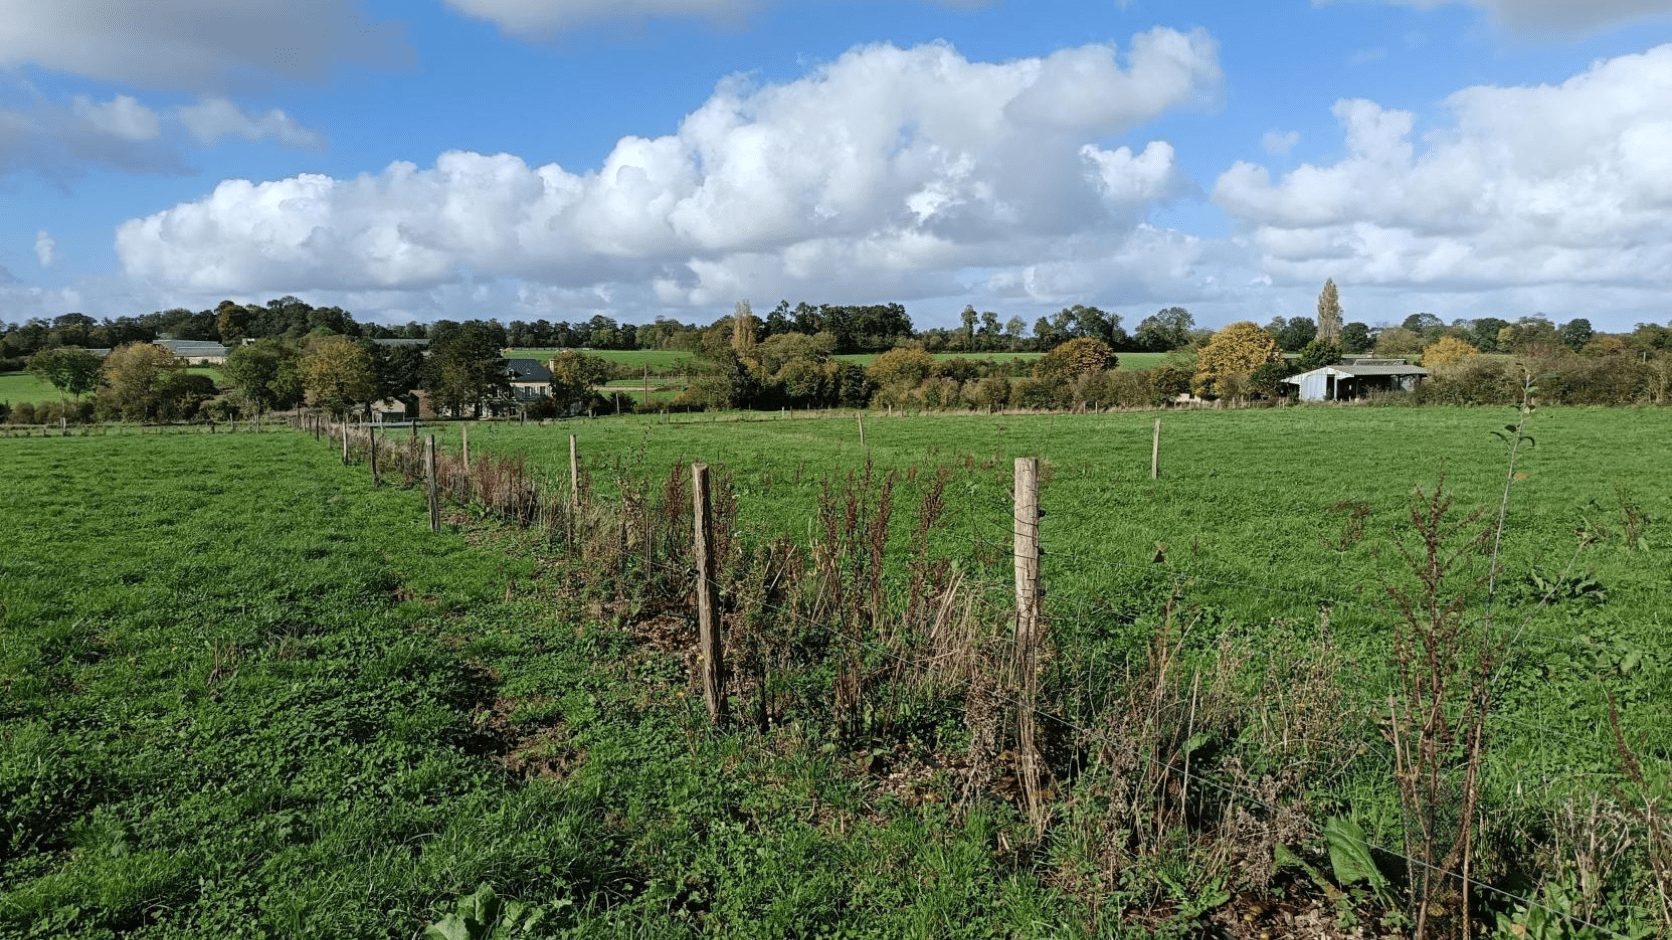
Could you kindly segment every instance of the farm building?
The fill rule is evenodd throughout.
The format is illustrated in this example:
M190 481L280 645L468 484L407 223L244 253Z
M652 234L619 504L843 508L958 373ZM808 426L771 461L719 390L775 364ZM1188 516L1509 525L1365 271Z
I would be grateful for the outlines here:
M154 345L164 348L190 365L223 365L229 352L226 346L220 343L209 341L177 340L165 335L154 341Z
M1328 366L1295 375L1283 380L1285 384L1298 386L1300 401L1334 401L1355 399L1371 393L1413 389L1420 380L1429 373L1426 369L1395 359L1356 359L1351 362Z

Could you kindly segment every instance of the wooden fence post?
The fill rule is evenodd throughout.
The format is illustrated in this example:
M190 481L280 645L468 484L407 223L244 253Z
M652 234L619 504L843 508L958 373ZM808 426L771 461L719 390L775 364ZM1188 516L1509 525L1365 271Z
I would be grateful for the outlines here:
M862 448L865 446L865 432L863 411L857 414L858 426L858 431L859 443Z
M578 461L576 436L572 433L569 437L569 463L571 486L571 509L578 512L579 505L578 482Z
M369 449L369 459L370 469L375 488L381 487L380 471L378 459L378 449L376 428L368 429Z
M440 532L440 516L437 486L437 473L436 442L435 435L431 434L427 436L426 459L426 470L430 527L432 532Z
M341 455L342 465L347 466L349 462L349 427L346 418L340 427L342 442Z
M1152 446L1152 480L1159 480L1159 459L1162 425L1162 421L1159 417L1155 419Z
M1015 639L1019 689L1021 700L1018 710L1018 738L1021 774L1031 820L1037 829L1043 826L1042 761L1037 742L1038 659L1041 642L1041 627L1039 615L1039 548L1038 459L1021 456L1014 461L1014 569L1017 615Z
M473 476L470 452L468 424L461 424L461 434L462 456L467 485L471 487L472 498L473 500Z
M643 368L643 399L644 405L647 411L650 401L649 397L650 389L648 379L648 364L646 363Z
M709 468L701 462L692 464L693 490L694 537L697 568L696 598L699 624L698 660L701 673L705 704L712 722L718 727L725 722L725 700L723 694L723 657L719 623L716 613L716 590L714 568L712 523L710 511Z

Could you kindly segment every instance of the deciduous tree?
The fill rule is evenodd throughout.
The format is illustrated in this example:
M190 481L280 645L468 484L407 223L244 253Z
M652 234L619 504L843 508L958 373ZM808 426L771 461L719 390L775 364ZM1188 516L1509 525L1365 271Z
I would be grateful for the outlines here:
M1304 372L1335 364L1342 358L1342 350L1336 344L1322 340L1314 339L1299 351L1295 364L1298 371Z
M272 339L261 339L250 345L238 347L229 353L222 373L237 387L239 396L255 408L258 414L270 409L291 407L302 400L303 392L299 351L289 343Z
M1045 383L1060 383L1082 375L1099 373L1118 364L1118 360L1112 348L1102 340L1082 337L1063 343L1041 357L1034 367L1034 377Z
M1314 338L1329 343L1343 344L1342 310L1339 301L1337 288L1332 279L1327 279L1319 296L1317 304L1317 330Z
M501 352L502 345L493 331L475 320L462 325L441 341L432 343L425 370L426 386L435 402L457 414L472 410L488 399L509 396L510 381Z
M373 401L378 391L377 378L371 355L360 345L347 336L324 336L311 339L300 358L298 366L307 400L338 415L346 414L354 406Z
M169 375L187 368L185 362L166 349L150 343L133 343L113 350L104 360L100 380L103 390L101 394L105 407L120 414L125 419L147 419L156 415L158 403L158 393L161 383Z
M1480 354L1479 349L1463 340L1447 335L1423 350L1421 364L1427 368L1449 365Z
M1274 338L1262 328L1249 320L1231 324L1215 333L1198 354L1197 367L1192 384L1198 394L1227 395L1248 387L1248 377L1263 364L1282 360L1282 352Z
M97 388L102 361L85 349L77 346L61 346L39 351L28 359L28 370L38 378L51 384L63 394L71 395L77 398Z
M934 357L920 350L904 348L888 351L878 356L867 370L868 378L877 385L883 387L898 386L915 387L929 376L935 365Z

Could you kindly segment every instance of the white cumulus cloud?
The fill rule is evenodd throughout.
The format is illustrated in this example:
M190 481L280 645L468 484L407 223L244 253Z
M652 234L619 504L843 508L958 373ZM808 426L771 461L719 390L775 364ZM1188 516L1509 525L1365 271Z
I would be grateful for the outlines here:
M1166 142L1109 149L1101 143L1167 111L1212 99L1221 80L1215 45L1207 33L1157 29L1135 36L1126 57L1101 44L1013 62L971 62L946 45L858 47L795 82L758 86L731 78L665 137L623 137L599 167L583 171L528 164L514 155L447 152L425 169L404 161L350 180L309 174L270 182L225 181L204 197L120 226L116 249L128 274L172 289L235 293L268 290L412 290L484 277L523 278L533 295L650 291L658 304L707 305L797 290L923 296L956 288L969 271L1017 270L1054 258L1075 238L1083 266L1127 251L1150 204L1171 194L1178 176L1173 150ZM1170 258L1190 254L1189 246L1165 249Z
M1604 61L1558 85L1514 87L1476 86L1454 93L1444 103L1454 122L1413 140L1415 115L1362 100L1341 100L1333 110L1344 131L1348 155L1332 166L1303 165L1274 182L1265 167L1240 161L1220 176L1213 190L1213 201L1251 231L1266 271L1279 278L1321 282L1324 277L1390 285L1499 289L1521 285L1584 284L1672 287L1672 112L1672 45Z
M40 267L47 268L52 267L56 260L56 242L46 230L38 230L35 237L34 250Z

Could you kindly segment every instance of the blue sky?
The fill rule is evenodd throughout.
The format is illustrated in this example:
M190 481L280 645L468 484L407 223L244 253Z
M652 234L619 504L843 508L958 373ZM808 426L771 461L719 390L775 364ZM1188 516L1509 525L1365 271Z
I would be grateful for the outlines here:
M1422 310L1446 318L1542 314L1619 330L1672 315L1672 0L1279 0L1275 2L970 0L255 0L0 0L0 322L79 311L102 317L294 294L388 323L449 317L712 320L737 302L904 302L920 326L952 324L965 304L1027 318L1080 302L1122 313L1130 326L1162 306L1185 305L1203 325L1311 314L1323 279L1335 278L1349 318L1385 324Z

